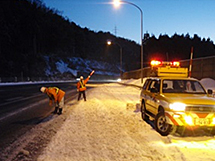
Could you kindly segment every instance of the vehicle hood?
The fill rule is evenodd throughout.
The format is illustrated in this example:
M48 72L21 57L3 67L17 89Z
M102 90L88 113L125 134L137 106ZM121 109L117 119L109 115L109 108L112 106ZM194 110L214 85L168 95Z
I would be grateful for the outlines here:
M209 105L215 105L215 98L207 96L206 94L163 94L164 99L168 100L166 101L170 103L177 102L179 102L187 104L198 105L196 104Z

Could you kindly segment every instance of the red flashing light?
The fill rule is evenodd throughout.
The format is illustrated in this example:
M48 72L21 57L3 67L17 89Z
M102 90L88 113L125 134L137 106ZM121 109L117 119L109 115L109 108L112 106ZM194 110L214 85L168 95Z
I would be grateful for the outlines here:
M151 66L166 66L179 67L180 66L180 62L175 62L177 61L171 62L163 61L165 62L163 62L155 60L152 60L151 62Z

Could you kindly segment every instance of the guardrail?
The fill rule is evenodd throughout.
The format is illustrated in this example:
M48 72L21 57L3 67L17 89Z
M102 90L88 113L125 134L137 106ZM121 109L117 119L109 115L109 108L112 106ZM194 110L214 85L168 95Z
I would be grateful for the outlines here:
M206 78L210 78L215 79L215 56L209 56L211 57L197 58L192 60L192 66L191 77L193 77L199 79ZM130 72L124 72L122 75L122 79L129 79L134 78L132 79L137 79L141 78L141 69L137 69L139 70L128 71ZM182 60L180 61L181 65L181 67L184 67L189 68L190 61L189 59L187 60ZM145 67L147 68L143 68L143 77L146 77L150 69L150 67Z

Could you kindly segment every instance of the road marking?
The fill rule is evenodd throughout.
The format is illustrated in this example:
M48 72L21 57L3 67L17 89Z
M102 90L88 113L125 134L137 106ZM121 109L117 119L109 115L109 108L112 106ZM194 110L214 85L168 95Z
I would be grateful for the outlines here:
M17 100L22 98L24 97L13 97L15 98L10 98L5 101L12 101Z
M35 106L38 106L38 104L44 103L48 101L45 99L44 100L34 103L28 106L22 108L16 111L12 112L11 112L0 118L0 122L4 120L4 119L8 119L7 118L20 113L26 110Z
M11 102L9 102L1 103L0 106L7 105L13 103L19 102L25 100L31 99L32 98L37 97L42 94L37 94L39 95L36 95L28 97L17 97L9 99L6 100Z

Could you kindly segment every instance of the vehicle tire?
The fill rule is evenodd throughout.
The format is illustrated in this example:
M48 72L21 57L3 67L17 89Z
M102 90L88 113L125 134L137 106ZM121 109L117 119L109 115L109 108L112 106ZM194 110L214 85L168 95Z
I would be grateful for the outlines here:
M145 104L146 103L142 102L141 107L141 114L142 118L144 121L148 121L149 119L149 117L146 113L146 109Z
M164 113L165 112L160 112L156 115L155 120L155 127L156 131L162 135L163 136L165 136L169 135L172 129L172 125L171 125L167 123L166 124L166 119Z

